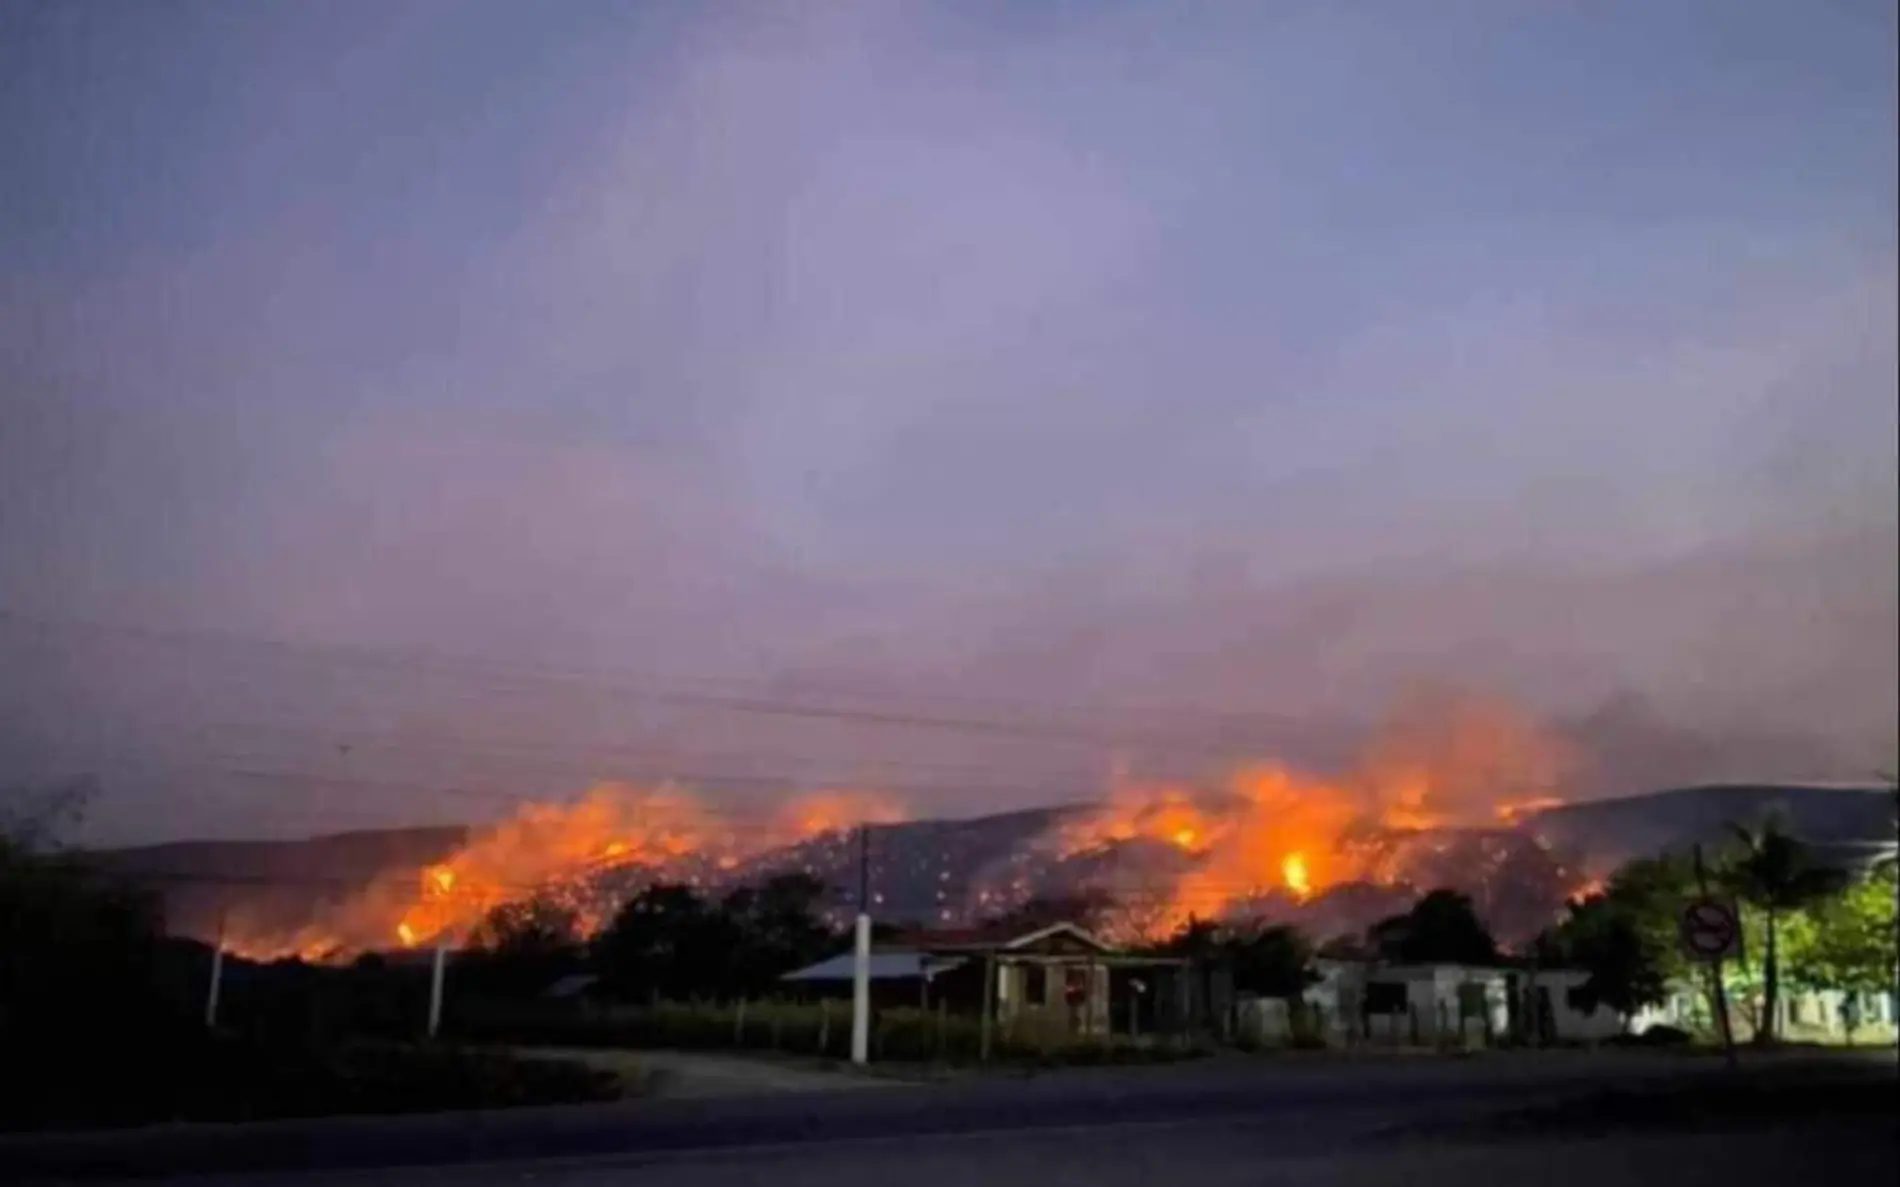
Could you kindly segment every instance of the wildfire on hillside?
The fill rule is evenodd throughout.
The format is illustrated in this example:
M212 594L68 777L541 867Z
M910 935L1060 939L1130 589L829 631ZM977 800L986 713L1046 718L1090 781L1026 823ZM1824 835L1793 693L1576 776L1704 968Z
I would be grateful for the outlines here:
M1214 785L1119 778L1101 806L1059 817L1046 835L960 876L963 907L952 904L947 866L932 872L931 920L966 922L1019 907L1031 898L1082 891L1114 906L1099 927L1123 941L1162 938L1193 918L1216 920L1251 914L1326 922L1349 901L1367 910L1407 888L1459 885L1495 913L1524 915L1529 900L1559 904L1584 878L1511 825L1555 803L1568 765L1562 749L1506 707L1469 701L1413 707L1380 734L1358 765L1336 778L1318 778L1270 763L1247 764ZM336 959L372 949L462 942L499 905L532 897L547 898L572 911L584 935L601 929L626 893L646 881L673 880L714 890L789 861L814 873L852 861L843 837L853 825L904 820L902 805L880 794L833 790L801 795L764 817L735 816L678 787L639 788L606 783L568 804L533 804L486 830L440 863L364 890L295 935L240 936L233 946L244 956Z
M1147 855L1099 878L1098 886L1130 906L1112 928L1125 936L1169 934L1191 918L1222 919L1243 905L1276 900L1298 905L1339 886L1356 883L1386 886L1410 883L1429 873L1453 837L1510 825L1564 801L1555 793L1571 765L1563 747L1505 705L1466 700L1413 704L1387 725L1356 769L1337 779L1323 779L1266 764L1242 768L1216 790L1198 791L1175 784L1117 786L1100 808L1063 827L1053 846L1059 859L1144 847Z
M596 932L610 919L615 897L600 891L618 872L704 884L760 855L865 823L891 823L907 816L897 800L872 793L830 790L799 795L765 817L722 813L691 793L670 784L651 789L611 783L598 785L572 803L529 803L508 819L483 830L454 854L405 878L377 882L292 935L237 933L226 941L236 953L261 960L295 956L308 960L336 959L375 949L461 942L499 906L533 897L545 898L573 912L583 936Z

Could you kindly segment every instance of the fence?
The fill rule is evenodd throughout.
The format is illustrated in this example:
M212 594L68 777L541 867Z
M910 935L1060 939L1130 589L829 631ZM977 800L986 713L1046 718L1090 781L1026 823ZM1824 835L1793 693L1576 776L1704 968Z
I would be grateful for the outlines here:
M659 1001L645 1006L595 1005L568 1008L464 1002L450 1009L445 1022L445 1037L472 1041L521 1043L534 1045L772 1051L782 1054L841 1059L849 1057L851 1010L849 1002L797 1002L767 999L724 1003ZM990 1060L1013 1063L1145 1062L1181 1058L1199 1050L1181 1036L1084 1035L1050 1022L1026 1018L995 1024L987 1047ZM873 1011L869 1053L872 1061L971 1065L984 1060L983 1021L939 1008L887 1007Z
M1506 1045L1517 1041L1509 1026L1500 1026L1490 1008L1474 1009L1467 1004L1442 1001L1423 1008L1411 1003L1398 1010L1345 1013L1337 1009L1297 999L1249 997L1237 1002L1235 1044L1247 1049L1282 1047L1292 1048L1355 1047L1470 1049Z

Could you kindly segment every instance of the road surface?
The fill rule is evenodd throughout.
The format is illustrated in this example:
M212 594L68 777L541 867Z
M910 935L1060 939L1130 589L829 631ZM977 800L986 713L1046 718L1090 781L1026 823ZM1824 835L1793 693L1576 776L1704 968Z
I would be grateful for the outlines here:
M1726 1125L1668 1120L1669 1109L1644 1107L1596 1127L1601 1108L1558 1104L1615 1084L1658 1099L1704 1099L1723 1082L1720 1061L1673 1055L1550 1052L1465 1059L1237 1059L1166 1068L1108 1069L932 1086L648 1102L468 1115L316 1121L250 1126L189 1126L132 1133L0 1141L0 1179L173 1177L189 1182L330 1184L731 1184L934 1187L938 1184L1181 1184L1452 1184L1479 1187L1498 1174L1540 1187L1654 1183L1674 1187L1818 1182L1821 1167L1844 1182L1888 1181L1893 1175L1895 1130L1866 1110L1814 1109L1808 1083L1848 1084L1856 1100L1891 1100L1896 1086L1891 1056L1814 1065L1783 1061L1746 1070L1747 1083L1781 1087L1769 1110ZM1494 1119L1539 1106L1539 1121L1513 1128Z
M1275 1135L1229 1117L1212 1121L1071 1127L853 1141L595 1160L375 1171L263 1180L284 1187L656 1187L993 1187L997 1185L1141 1187L1478 1187L1511 1183L1541 1187L1762 1187L1816 1183L1875 1184L1893 1180L1894 1142L1862 1131L1806 1128L1765 1133L1620 1136L1495 1144L1370 1140L1314 1152L1289 1152ZM231 1187L232 1179L194 1181L190 1187ZM1811 1176L1820 1164L1829 1168L1826 1181Z

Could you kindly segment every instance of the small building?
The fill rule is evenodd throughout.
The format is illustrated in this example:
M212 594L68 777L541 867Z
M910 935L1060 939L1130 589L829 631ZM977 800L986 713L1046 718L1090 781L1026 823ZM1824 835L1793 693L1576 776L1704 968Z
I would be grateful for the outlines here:
M1369 960L1319 959L1314 965L1315 980L1303 993L1299 1011L1307 1036L1332 1045L1487 1045L1515 1037L1537 1036L1542 1041L1589 1041L1611 1037L1624 1031L1624 1019L1602 1005L1585 1010L1576 993L1588 976L1579 970L1547 969L1532 973L1526 969L1455 964L1391 964ZM1255 999L1241 1004L1242 1035L1260 1043L1284 1042L1292 1038L1296 1023L1287 1003Z
M1154 1030L1157 1016L1171 1007L1155 1003L1186 988L1182 959L1128 954L1071 922L1029 928L995 927L907 932L875 947L871 955L870 977L874 1006L937 1006L959 1014L986 1015L1005 1033L1033 1030L1102 1036L1116 1030ZM850 996L854 973L854 955L846 952L783 976L786 986L828 996Z
M1004 1030L1043 1028L1075 1034L1105 1034L1111 1030L1110 961L1122 956L1117 950L1075 923L1056 923L1024 931L989 928L925 931L908 934L900 939L940 959L958 956L983 965L993 986L992 1007L997 1025ZM982 1009L981 990L976 1005Z
M1510 987L1506 970L1455 964L1388 964L1380 962L1318 961L1319 979L1303 996L1331 1026L1362 1039L1395 1043L1429 1043L1469 1039L1481 1041L1507 1032L1510 1023Z

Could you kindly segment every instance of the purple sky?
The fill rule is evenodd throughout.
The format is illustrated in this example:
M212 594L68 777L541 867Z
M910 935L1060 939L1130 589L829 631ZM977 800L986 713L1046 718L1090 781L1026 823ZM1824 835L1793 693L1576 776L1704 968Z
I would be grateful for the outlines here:
M1172 706L1197 731L1210 713L1271 715L1295 746L1368 719L1419 682L1479 688L1564 717L1631 693L1658 719L1717 740L1690 773L1750 774L1781 762L1849 778L1891 759L1896 709L1895 13L1892 3L813 3L809 4L54 2L0 4L0 601L0 749L24 778L97 771L99 836L281 831L470 815L478 806L431 790L477 779L569 792L623 743L654 752L639 769L754 769L913 783L925 808L959 812L1066 795L1110 760L1095 746L634 705L570 680L516 688L357 663L321 681L311 652L272 659L193 632L446 654L903 709L1125 725L1100 705ZM230 782L233 755L300 772L375 729L336 784ZM573 759L504 770L488 746L503 735ZM61 625L78 621L186 631L164 643Z

